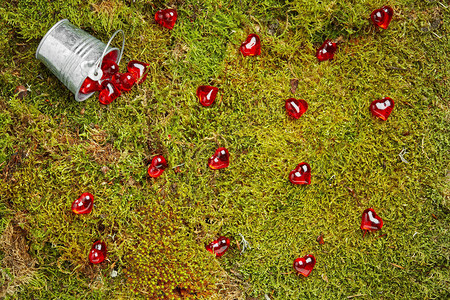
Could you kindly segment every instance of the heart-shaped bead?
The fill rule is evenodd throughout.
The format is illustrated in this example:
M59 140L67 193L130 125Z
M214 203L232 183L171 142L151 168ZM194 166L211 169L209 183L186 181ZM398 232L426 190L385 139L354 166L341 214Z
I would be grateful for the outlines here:
M116 87L118 87L119 90L124 91L130 91L136 82L136 78L129 72L125 73L117 73L113 75L112 80L111 80Z
M121 95L121 93L119 89L109 80L106 80L102 82L102 87L104 88L100 91L99 96L99 102L102 104L107 105L114 101L115 99Z
M335 43L330 40L325 40L321 47L317 50L316 55L319 61L329 60L333 59L334 56L337 49L337 47L336 43Z
M96 241L92 246L91 250L89 254L89 261L93 264L97 264L101 263L105 260L107 253L106 245L104 242L100 241Z
M295 259L293 265L294 269L300 274L306 277L311 273L316 263L315 257L313 255L309 254L309 255Z
M177 19L177 11L173 9L163 9L165 10L160 10L156 12L155 17L155 21L160 25L164 27L169 29L173 29L174 26Z
M84 81L80 89L80 93L87 94L97 91L100 91L101 89L101 84L97 81L92 80L91 78L87 77Z
M228 249L230 245L230 240L226 237L221 236L216 240L212 241L210 244L206 245L206 249L210 252L214 254L215 254L216 257L219 257L223 255Z
M394 102L391 98L387 97L384 98L380 100L374 100L370 105L370 111L374 116L379 118L382 120L386 121L390 115L394 107Z
M218 92L218 88L217 87L209 86L199 86L196 93L198 98L199 98L200 104L206 107L212 105L215 100L216 97Z
M253 56L260 55L261 53L261 44L259 36L255 34L250 34L245 41L241 44L240 49L241 52L243 56Z
M153 157L152 161L148 169L148 173L150 177L155 178L159 177L164 171L168 166L166 159L161 155L156 155L158 156Z
M375 25L384 29L387 29L392 18L394 13L392 8L388 6L384 6L379 9L374 10L370 16L372 21Z
M290 98L286 100L285 101L285 107L288 114L290 116L293 118L297 119L307 111L308 107L308 105L306 101L302 99L296 100L298 99Z
M223 147L219 147L215 152L208 160L208 165L211 169L215 170L225 168L229 166L229 153L227 149Z
M71 207L73 212L77 214L88 214L92 211L93 207L94 198L92 194L88 193L83 193L78 199L74 200Z
M374 231L379 230L381 229L383 225L383 221L375 212L372 208L369 208L364 211L362 215L361 225L361 229L365 231Z
M144 82L147 77L147 68L149 64L135 60L133 60L128 63L127 68L128 72L132 74L135 77L139 84L143 82Z
M289 177L290 182L293 184L305 185L309 185L311 182L311 169L309 164L305 162L301 162L303 163L298 164L296 168L290 172Z
M103 73L102 77L100 78L103 80L107 79L111 79L113 75L117 73L119 70L119 68L115 61L104 59L102 62L101 68Z

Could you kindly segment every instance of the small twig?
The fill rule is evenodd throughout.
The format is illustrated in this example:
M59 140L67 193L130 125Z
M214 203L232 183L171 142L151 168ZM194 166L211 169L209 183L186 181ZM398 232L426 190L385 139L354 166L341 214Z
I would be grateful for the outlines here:
M266 294L265 295L265 299L267 300L271 300L269 296Z
M393 263L389 263L392 265L398 268L403 269L405 268L401 266Z
M171 168L174 169L178 167L184 166L186 164L184 163L177 165Z
M241 238L241 242L242 246L241 254L247 249L245 248L251 249L251 247L248 241L246 241L246 240L242 234L240 232L239 234Z
M358 294L356 295L348 296L347 299L351 299L351 298L364 296L367 294Z
M440 39L443 38L434 32L431 33L433 34L438 38Z
M407 152L407 151L404 147L401 152L400 151L399 156L401 160L403 163L408 163L406 164L410 163L402 156L408 153Z

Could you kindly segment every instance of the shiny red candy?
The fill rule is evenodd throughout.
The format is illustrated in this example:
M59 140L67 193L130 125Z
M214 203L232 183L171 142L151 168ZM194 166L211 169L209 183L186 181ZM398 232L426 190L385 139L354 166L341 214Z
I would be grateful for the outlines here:
M393 16L393 9L388 6L384 6L379 9L374 10L371 15L370 17L372 21L375 25L384 29L387 29L391 20Z
M140 84L141 83L146 80L147 74L147 66L149 66L149 64L142 62L134 60L133 60L128 63L127 68L128 72L132 74L136 79L137 81L138 79Z
M225 168L229 166L229 153L227 149L223 147L219 147L216 151L213 156L211 156L208 160L208 165L211 169L215 170Z
M383 221L375 212L372 208L369 208L364 211L362 215L361 225L361 229L365 231L374 231L379 230L381 229L383 225Z
M386 121L390 115L394 107L394 102L391 98L387 97L384 98L380 100L374 100L370 105L370 110L372 114L376 117L380 118L382 120Z
M100 91L101 89L101 84L97 81L92 80L91 78L87 77L83 83L80 89L80 93L87 94L97 91Z
M88 214L92 211L93 207L94 198L92 194L88 193L83 193L81 196L72 203L72 211L77 214Z
M304 162L301 162L303 163L298 164L296 168L290 172L289 177L290 182L293 184L305 185L309 185L311 182L311 169L309 164Z
M223 255L228 249L230 245L230 240L226 237L222 237L224 236L220 237L216 240L207 245L206 244L206 249L210 252L214 254L215 254L216 257L219 257Z
M158 156L153 157L151 164L148 169L148 172L149 176L155 178L160 176L168 166L166 159L161 155L156 155Z
M335 43L330 40L325 40L321 47L317 50L316 55L319 61L329 60L333 59L335 53L337 49L337 47L336 43Z
M218 92L218 88L217 87L207 86L199 86L196 93L198 98L199 98L200 104L206 107L212 105L215 100L216 97Z
M243 56L253 56L260 55L261 53L261 44L259 36L255 34L250 34L245 41L241 44L240 49L241 52Z
M310 254L300 258L295 259L293 265L294 269L300 274L306 277L311 273L316 263L315 257L314 256Z
M290 117L297 119L301 117L307 110L308 109L308 105L306 101L302 99L298 100L293 98L288 98L290 99L285 100L285 107L287 112Z
M100 91L99 96L99 102L102 104L107 105L114 101L115 99L121 95L121 93L119 89L110 81L109 80L105 80L102 84L103 89Z
M115 61L104 59L101 66L101 70L103 71L102 80L107 79L111 79L113 75L119 71L119 68Z
M135 83L136 83L136 78L130 73L128 72L123 74L121 73L117 73L112 77L112 81L115 86L118 87L119 90L124 91L130 91Z
M173 29L174 26L177 19L177 14L176 10L172 9L165 9L163 10L159 10L155 15L155 21L162 26L169 29Z
M107 253L106 245L105 243L100 241L96 241L92 246L91 250L89 254L89 261L93 264L97 264L101 263L105 260Z

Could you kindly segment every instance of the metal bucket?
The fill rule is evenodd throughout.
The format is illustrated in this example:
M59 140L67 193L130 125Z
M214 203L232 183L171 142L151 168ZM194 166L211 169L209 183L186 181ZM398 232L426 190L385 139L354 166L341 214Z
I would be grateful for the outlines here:
M101 65L103 58L107 55L119 64L124 49L125 37L123 31L119 30L115 32L107 44L105 44L81 29L70 23L67 19L63 19L54 25L46 34L41 41L36 52L36 58L39 60L74 94L77 101L83 101L90 97L93 93L87 94L83 94L79 92L84 81L88 77L96 81L102 77ZM110 43L120 31L123 35L122 49L110 47Z

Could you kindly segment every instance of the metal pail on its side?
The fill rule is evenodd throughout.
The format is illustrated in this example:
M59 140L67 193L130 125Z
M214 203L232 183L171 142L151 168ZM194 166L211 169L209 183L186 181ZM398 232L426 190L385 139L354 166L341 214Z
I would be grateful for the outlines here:
M101 63L105 55L119 63L123 53L125 39L123 31L119 30L115 32L107 44L105 44L81 29L70 23L67 19L63 19L54 25L46 34L42 39L36 51L36 58L39 60L74 94L77 101L83 101L90 97L93 93L87 94L83 94L79 92L82 85L86 78L89 77L94 80L98 80L102 77ZM121 31L123 37L122 50L109 46L115 35Z

